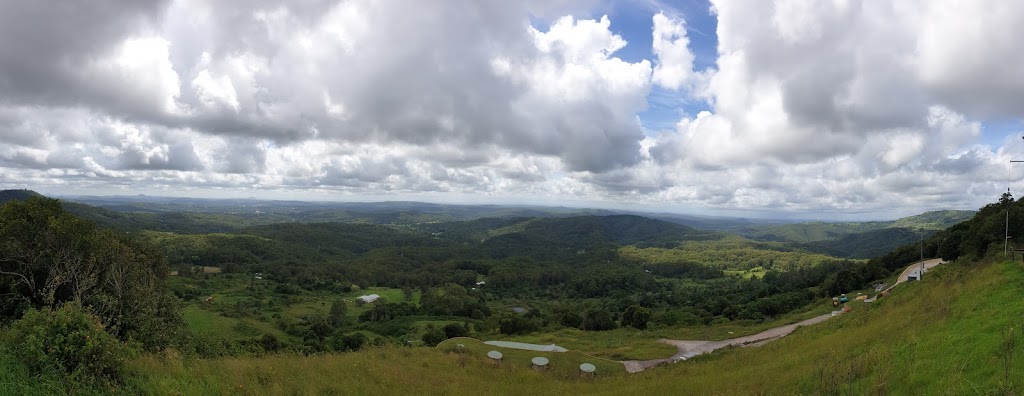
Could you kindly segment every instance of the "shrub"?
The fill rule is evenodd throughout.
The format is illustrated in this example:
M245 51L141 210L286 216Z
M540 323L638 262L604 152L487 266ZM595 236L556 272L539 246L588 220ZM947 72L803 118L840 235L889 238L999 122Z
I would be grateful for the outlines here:
M67 373L72 377L88 381L111 382L118 382L123 378L126 368L127 349L111 335L105 331L104 327L96 317L74 304L66 304L57 309L28 310L20 320L14 322L3 336L4 340L19 361L36 374L51 371Z
M526 318L518 316L512 316L510 317L506 317L499 320L499 329L500 333L509 335L526 334L537 331L541 328L536 321Z
M448 339L452 338L461 337L465 337L469 335L468 327L459 323L450 323L445 325L442 329Z
M272 334L267 333L260 338L258 342L265 352L275 352L279 350L284 348L284 344L280 341L279 341L277 337Z
M571 328L579 328L581 325L583 320L579 314L574 312L566 312L561 318L560 322L563 326Z
M422 337L422 341L429 346L435 346L441 342L447 339L445 332L440 328L436 327L432 325L428 325Z

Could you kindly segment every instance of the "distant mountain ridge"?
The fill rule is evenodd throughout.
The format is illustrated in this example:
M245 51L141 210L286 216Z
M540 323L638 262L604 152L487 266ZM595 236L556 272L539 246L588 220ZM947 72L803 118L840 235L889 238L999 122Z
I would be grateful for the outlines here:
M733 232L754 240L798 243L809 250L843 258L860 259L872 258L886 253L900 246L913 243L923 238L927 238L936 232L943 230L973 218L977 211L959 210L941 210L928 212L891 221L851 222L808 222L791 224L748 226Z
M42 197L42 195L34 191L25 189L19 189L17 190L0 190L0 205L9 201L14 200L26 200L33 197Z
M105 227L123 230L145 230L182 233L209 233L242 231L249 228L285 223L348 223L414 226L450 238L476 242L498 238L493 243L515 239L528 239L535 243L571 240L578 243L601 241L625 245L640 243L646 246L669 246L681 240L718 240L727 232L757 241L791 243L809 251L847 258L870 258L919 239L918 229L926 230L926 236L971 218L975 212L962 210L932 211L891 221L782 223L778 220L747 219L557 207L482 205L449 205L413 202L388 202L368 203L278 201L261 201L249 199L205 199L132 196L128 197L83 197L82 201L62 200L64 207L71 212ZM0 194L0 203L13 199L26 199L42 195L30 190L2 190ZM465 222L456 228L443 225L452 222ZM573 218L569 221L551 221L556 218Z
M801 243L808 243L836 239L848 235L893 228L922 229L928 231L936 231L948 228L961 222L968 220L974 216L975 211L961 210L944 210L940 211L932 211L891 221L849 222L810 222L756 226L750 226L736 231L736 233L753 239L771 241L787 241Z

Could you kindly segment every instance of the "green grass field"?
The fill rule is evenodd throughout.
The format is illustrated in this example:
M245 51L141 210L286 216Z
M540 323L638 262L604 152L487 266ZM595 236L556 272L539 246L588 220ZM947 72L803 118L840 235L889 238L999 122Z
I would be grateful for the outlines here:
M604 358L619 360L642 360L664 358L673 355L677 350L674 346L657 342L662 336L655 332L624 328L598 332L567 328L555 331L514 336L495 335L494 339L539 344L555 344L573 350Z
M937 268L925 282L899 286L891 296L873 304L860 304L850 313L814 326L799 329L791 335L761 347L727 349L687 361L637 374L600 376L592 381L551 373L536 373L524 364L493 365L478 353L449 353L442 349L386 347L352 353L314 356L277 355L268 357L197 360L150 355L137 359L138 374L133 385L146 394L625 394L660 394L671 393L731 395L742 394L1019 394L1024 388L1024 268L1018 262L966 266L953 264Z
M272 334L280 338L286 338L287 334L277 328L270 323L260 321L248 318L230 318L204 309L195 305L189 305L182 310L182 314L190 330L197 334L209 335L224 339L253 338L265 334Z
M386 302L407 302L402 289L375 287L339 294L327 292L305 292L295 295L282 296L273 292L275 282L267 280L254 280L247 274L211 274L199 279L172 277L169 282L179 289L192 288L203 291L195 298L188 300L182 312L190 330L196 333L230 340L259 337L263 334L272 334L280 339L298 341L279 328L277 322L295 323L314 315L327 315L333 302L340 299L347 302L348 315L354 323L358 316L373 306L356 304L355 300L362 295L379 294ZM258 309L239 314L238 306L250 307L258 304ZM421 293L417 289L409 302L418 303ZM211 296L211 302L204 301Z

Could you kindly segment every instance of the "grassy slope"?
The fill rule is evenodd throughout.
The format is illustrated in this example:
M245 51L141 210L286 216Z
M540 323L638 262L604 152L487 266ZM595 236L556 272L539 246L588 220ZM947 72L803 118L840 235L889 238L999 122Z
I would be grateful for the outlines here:
M547 394L596 393L600 394L684 392L698 394L827 394L832 393L955 394L1015 391L1024 390L1024 338L1021 327L1024 310L1024 268L1018 262L960 267L953 265L937 268L925 282L901 286L894 295L873 305L856 304L853 312L812 327L799 329L793 335L759 348L734 349L634 375L600 375L592 383L572 376L533 373L526 364L507 364L497 369L475 354L450 354L438 349L390 347L346 354L305 357L284 355L261 358L236 358L196 361L147 356L137 360L141 373L137 385L145 392L163 394L340 394L363 393L388 394L513 394L536 393ZM1005 329L1015 326L1017 343L1009 376L1003 377L1001 352Z
M640 330L628 328L618 328L613 330L597 332L574 329L562 329L550 332L536 333L525 335L491 335L492 339L541 344L555 344L569 349L583 352L598 357L619 360L645 360L669 357L678 350L673 346L657 342L661 338L696 340L721 340L754 334L771 328L793 323L829 312L833 309L828 299L821 299L807 307L778 317L774 320L760 323L749 321L732 321L712 326L686 326Z

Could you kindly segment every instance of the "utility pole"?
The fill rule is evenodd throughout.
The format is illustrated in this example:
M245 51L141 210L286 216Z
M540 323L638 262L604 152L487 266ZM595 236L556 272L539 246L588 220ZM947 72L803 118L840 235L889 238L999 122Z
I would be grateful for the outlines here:
M918 277L919 281L923 280L923 274L925 271L925 267L923 255L923 238L924 228L919 228L918 231L919 231L920 251L920 265Z
M1008 233L1008 228L1010 204L1008 200L1006 204L1007 206L1006 211L1005 228L1004 251L1004 256L1009 256L1008 243L1010 237ZM1011 166L1008 166L1007 181L1007 194L1009 199L1010 189L1010 173L1013 163L1024 163L1024 160L1011 160L1010 163Z

